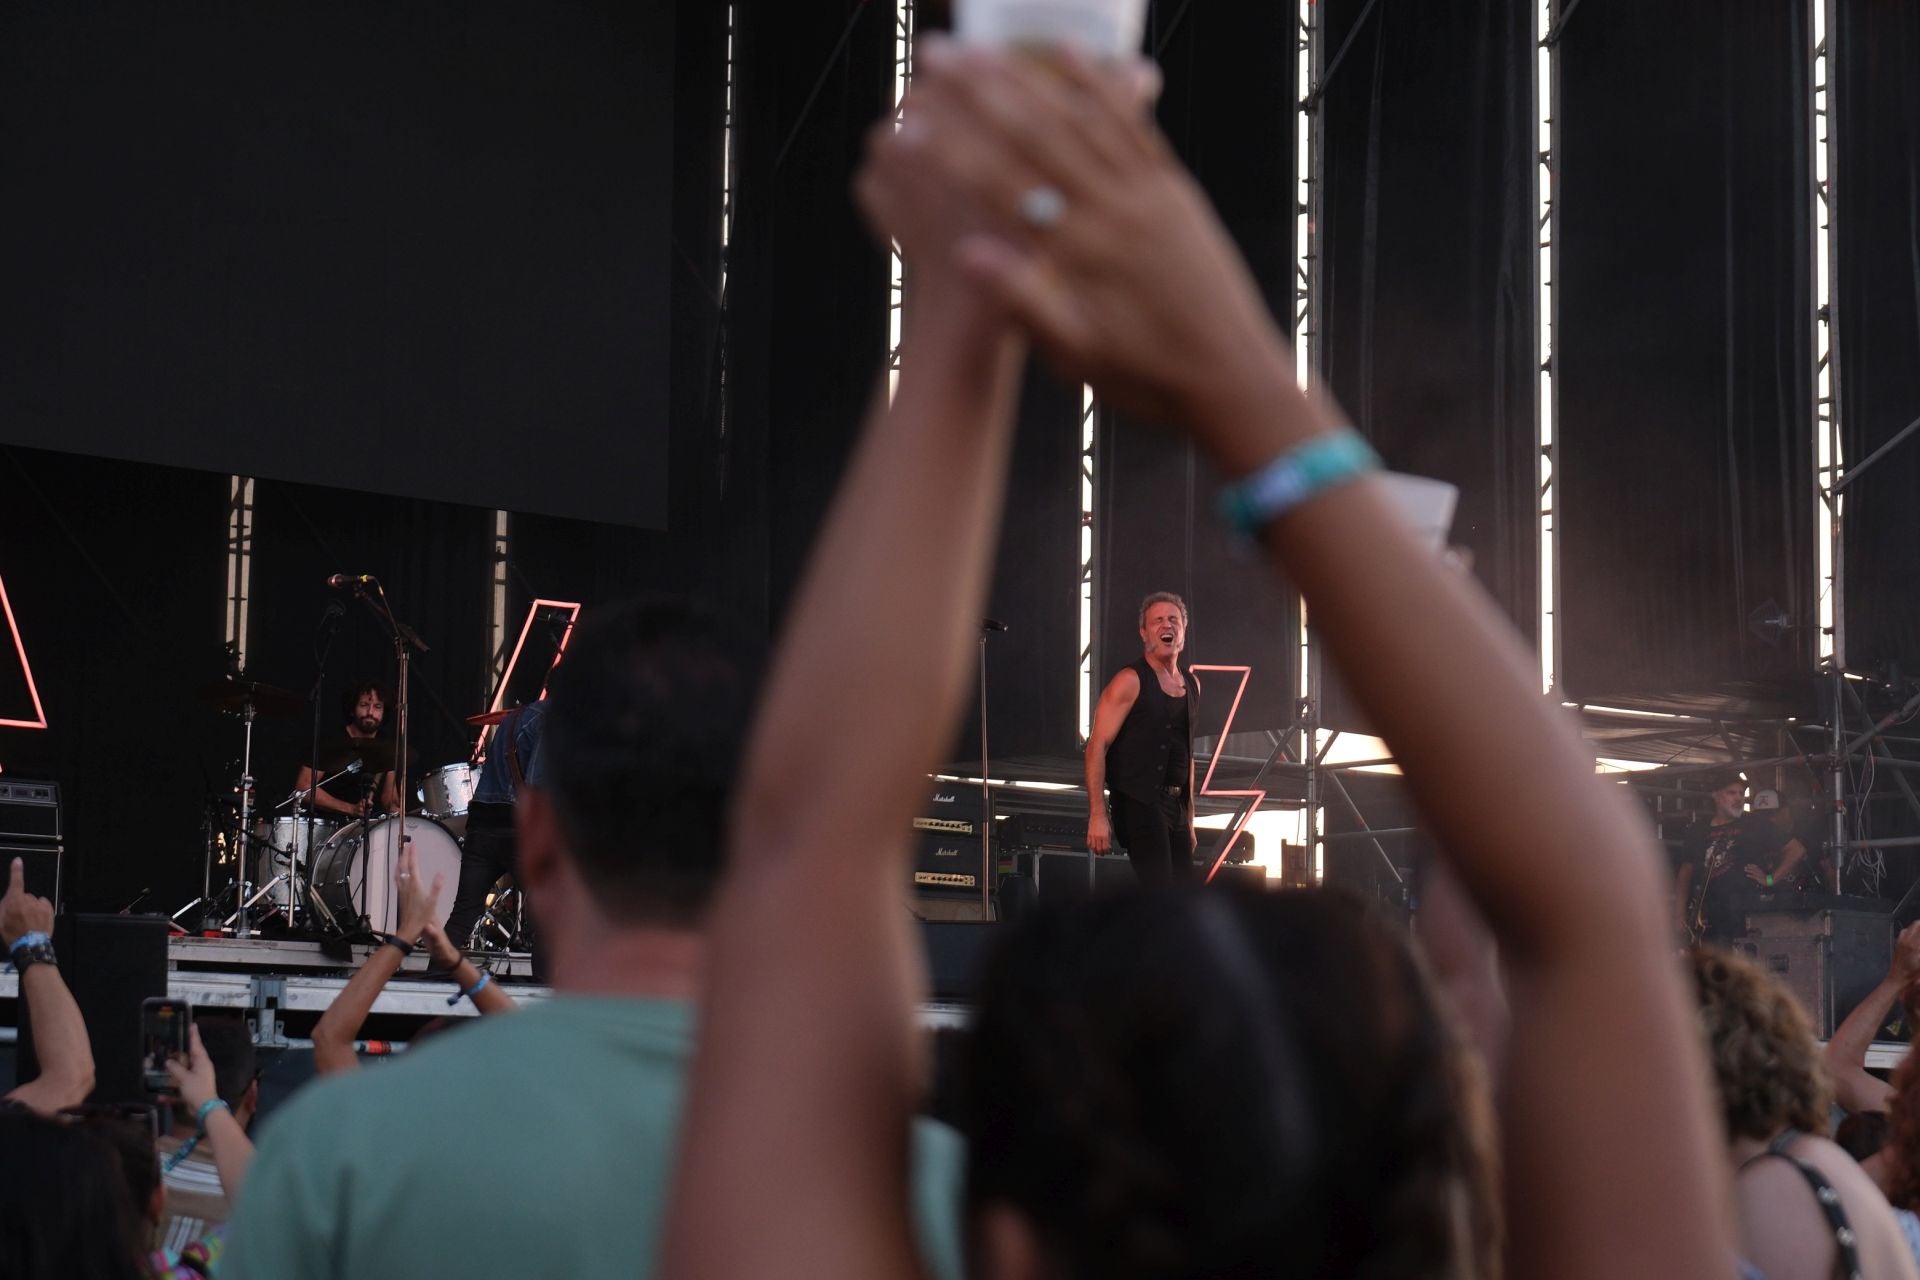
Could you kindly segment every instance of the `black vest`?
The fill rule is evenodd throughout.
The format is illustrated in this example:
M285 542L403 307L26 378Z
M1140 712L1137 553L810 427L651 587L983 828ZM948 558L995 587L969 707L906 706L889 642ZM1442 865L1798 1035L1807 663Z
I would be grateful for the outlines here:
M1188 780L1186 764L1192 757L1191 730L1199 690L1189 670L1181 669L1188 685L1186 698L1173 698L1166 695L1153 668L1144 657L1130 666L1139 677L1140 691L1106 753L1106 780L1109 791L1148 803L1165 798L1170 771L1177 769L1176 781L1183 784Z

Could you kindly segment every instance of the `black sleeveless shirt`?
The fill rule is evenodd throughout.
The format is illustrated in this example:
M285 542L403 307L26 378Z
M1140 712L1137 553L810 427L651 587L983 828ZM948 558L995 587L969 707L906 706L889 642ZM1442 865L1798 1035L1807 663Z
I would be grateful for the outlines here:
M1157 673L1144 657L1128 667L1137 673L1141 690L1106 753L1106 780L1109 791L1148 803L1166 798L1168 786L1184 787L1188 784L1193 720L1190 709L1197 697L1197 687L1189 671L1182 669L1188 692L1183 698L1170 697L1162 690Z

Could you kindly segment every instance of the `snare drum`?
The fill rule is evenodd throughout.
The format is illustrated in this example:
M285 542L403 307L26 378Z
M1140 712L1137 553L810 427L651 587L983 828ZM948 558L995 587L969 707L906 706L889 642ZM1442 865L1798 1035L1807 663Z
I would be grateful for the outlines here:
M416 854L417 872L428 889L437 874L445 877L435 914L436 922L444 925L451 908L460 873L461 851L455 837L436 821L420 816L357 821L343 826L315 853L310 878L311 890L321 910L321 923L343 932L352 931L363 913L368 927L377 932L393 932L398 925L394 878L403 833Z
M478 778L477 771L468 763L463 761L442 766L429 772L422 780L419 795L425 813L437 819L466 815Z

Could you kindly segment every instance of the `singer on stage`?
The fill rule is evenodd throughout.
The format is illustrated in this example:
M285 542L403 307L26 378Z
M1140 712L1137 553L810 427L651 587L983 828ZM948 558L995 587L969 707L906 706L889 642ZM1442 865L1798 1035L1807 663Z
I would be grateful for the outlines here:
M1138 616L1144 657L1119 671L1102 690L1084 756L1089 804L1088 846L1096 855L1110 852L1116 835L1129 854L1139 882L1151 887L1190 877L1193 867L1193 807L1192 708L1198 693L1180 663L1187 625L1185 602L1172 593L1156 592L1145 597ZM1112 814L1109 820L1107 794L1110 790Z

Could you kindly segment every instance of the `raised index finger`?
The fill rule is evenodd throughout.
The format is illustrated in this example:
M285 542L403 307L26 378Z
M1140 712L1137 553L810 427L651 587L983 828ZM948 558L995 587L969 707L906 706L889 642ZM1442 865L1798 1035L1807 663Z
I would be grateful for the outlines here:
M6 893L9 897L21 895L25 893L24 878L24 863L23 858L16 856L11 862L8 887Z

